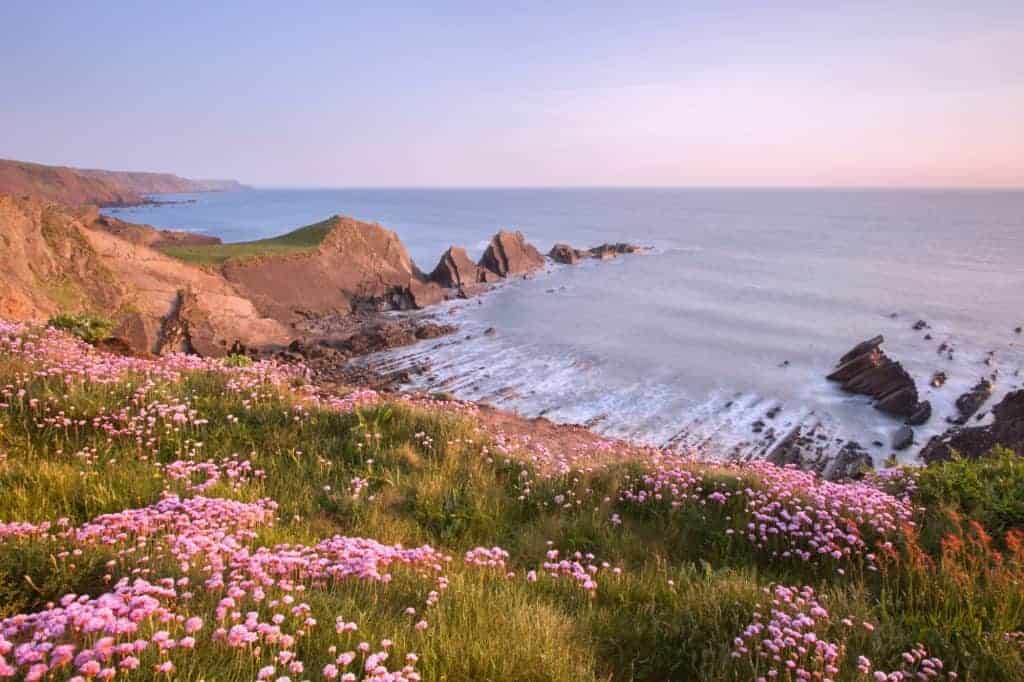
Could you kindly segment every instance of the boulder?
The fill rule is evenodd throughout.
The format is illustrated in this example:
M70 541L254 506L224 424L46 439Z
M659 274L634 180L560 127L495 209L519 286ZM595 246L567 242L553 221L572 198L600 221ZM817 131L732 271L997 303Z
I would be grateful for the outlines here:
M982 378L970 390L958 397L955 404L958 410L959 414L955 421L958 424L965 424L970 417L974 415L991 394L994 386L990 380Z
M907 417L906 424L912 426L918 426L927 422L930 418L932 414L932 407L930 401L925 400L919 403L911 415Z
M537 249L526 241L524 236L520 231L513 232L502 230L494 236L479 262L480 267L500 277L507 277L511 275L527 274L544 267L544 258Z
M908 448L913 444L914 436L913 428L905 425L901 427L894 433L892 441L892 447L896 450L903 450Z
M548 254L551 259L559 263L572 265L577 263L584 257L584 253L565 243L556 243Z

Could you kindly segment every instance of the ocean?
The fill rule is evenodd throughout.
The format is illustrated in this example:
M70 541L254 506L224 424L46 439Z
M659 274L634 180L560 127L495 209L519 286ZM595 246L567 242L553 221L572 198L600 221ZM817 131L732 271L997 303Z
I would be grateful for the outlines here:
M866 398L845 394L824 378L842 353L866 338L883 333L887 355L904 364L936 411L929 422L916 430L916 447L898 454L901 461L913 461L918 446L945 429L956 397L982 377L997 373L996 391L986 408L1023 382L1024 338L1014 330L1024 322L1024 191L672 189L651 189L311 190L271 189L158 197L186 202L107 210L122 219L214 235L231 242L273 236L340 212L396 230L421 270L430 271L449 244L462 245L477 257L498 228L519 229L544 252L558 240L581 248L619 240L654 247L649 254L572 266L551 265L545 274L504 285L478 301L450 303L438 313L462 325L457 337L427 341L371 359L397 368L429 358L432 370L415 378L415 387L443 390L532 416L591 425L603 433L661 445L706 446L708 452L743 454L757 439L755 423L767 423L778 433L813 425L826 449L855 438L880 462L892 452L890 441L900 422L873 409ZM937 370L949 375L945 386L933 389L928 382ZM937 351L942 343L955 349L952 356ZM929 328L912 329L919 319Z

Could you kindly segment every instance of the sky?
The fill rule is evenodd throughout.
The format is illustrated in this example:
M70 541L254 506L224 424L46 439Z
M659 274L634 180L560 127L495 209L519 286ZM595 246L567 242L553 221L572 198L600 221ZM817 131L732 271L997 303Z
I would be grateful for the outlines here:
M0 4L0 157L73 166L173 172L190 177L234 178L253 185L338 187L615 186L693 186L1024 187L1024 2L691 2L358 3L338 2L188 2L2 0Z

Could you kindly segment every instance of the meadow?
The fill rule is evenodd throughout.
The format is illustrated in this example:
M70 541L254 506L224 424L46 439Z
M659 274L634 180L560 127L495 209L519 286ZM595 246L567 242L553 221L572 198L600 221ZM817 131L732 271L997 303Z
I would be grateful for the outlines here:
M632 680L1024 680L1024 464L1011 452L924 469L888 469L850 483L829 483L804 472L763 463L712 463L688 454L622 448L612 440L566 448L487 428L475 405L429 396L385 397L364 389L333 395L310 383L302 366L178 356L149 359L104 354L64 331L0 322L0 679L35 680Z
M244 260L266 256L308 253L316 250L334 225L331 219L299 228L279 236L253 241L206 245L168 246L160 247L160 251L167 255L190 264L204 266L218 266L230 260Z

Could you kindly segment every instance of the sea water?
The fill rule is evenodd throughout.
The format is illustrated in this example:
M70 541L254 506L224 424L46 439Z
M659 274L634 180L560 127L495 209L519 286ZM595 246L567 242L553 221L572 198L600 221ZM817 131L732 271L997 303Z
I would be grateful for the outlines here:
M158 197L186 202L111 210L125 220L200 232L235 241L268 237L341 213L395 229L422 270L430 271L449 244L463 245L477 257L498 228L519 229L544 252L557 240L581 247L622 240L652 247L650 254L571 266L553 265L535 278L513 281L477 301L449 303L438 313L462 325L458 335L392 351L371 361L399 368L429 359L431 370L414 378L415 387L447 390L465 398L484 399L507 409L567 422L587 423L608 434L659 444L708 445L711 452L744 452L759 440L753 425L760 421L780 434L797 426L814 427L828 449L854 438L881 461L900 422L873 409L866 398L846 394L824 379L840 355L861 340L883 333L885 351L915 376L922 399L931 400L936 414L915 434L918 446L947 427L955 398L983 376L998 375L990 407L1005 391L1021 387L1024 340L1014 329L1024 323L1024 192L959 190L562 189L429 190L425 189L333 190L260 189L247 191ZM928 381L937 370L950 377L943 388L932 388ZM944 343L954 348L953 357L936 351ZM916 320L927 321L928 329L913 330ZM912 461L916 447L900 455Z

